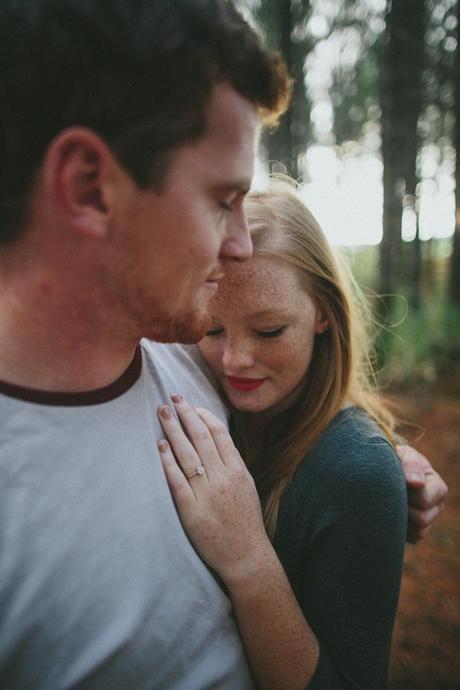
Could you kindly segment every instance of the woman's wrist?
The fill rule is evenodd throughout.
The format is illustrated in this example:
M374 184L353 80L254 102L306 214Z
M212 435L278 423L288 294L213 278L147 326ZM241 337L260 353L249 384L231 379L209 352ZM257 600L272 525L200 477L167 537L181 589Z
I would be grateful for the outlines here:
M281 573L284 578L285 576L284 571L267 535L264 540L249 550L245 556L226 565L219 574L222 578L226 586L229 590L230 594L244 591L248 596L254 592L259 591L264 582L269 578L275 577Z

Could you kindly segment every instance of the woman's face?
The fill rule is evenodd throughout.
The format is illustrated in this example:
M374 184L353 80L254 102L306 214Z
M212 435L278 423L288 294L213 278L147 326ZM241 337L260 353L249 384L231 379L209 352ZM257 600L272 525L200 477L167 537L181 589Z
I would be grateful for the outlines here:
M234 264L226 267L226 273L216 296L211 303L212 327L198 345L201 353L215 374L231 404L241 411L256 413L271 409L275 412L279 412L290 404L298 391L311 360L315 335L327 329L327 324L310 296L301 285L296 271L287 262L271 257L257 255L243 264Z

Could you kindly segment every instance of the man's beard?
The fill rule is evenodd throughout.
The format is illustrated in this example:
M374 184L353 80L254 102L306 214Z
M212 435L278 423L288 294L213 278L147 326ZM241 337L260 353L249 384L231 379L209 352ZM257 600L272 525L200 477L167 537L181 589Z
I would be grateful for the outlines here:
M147 325L143 336L155 341L165 343L172 343L193 344L202 339L210 327L212 322L211 318L208 312L198 310L194 313L182 318L178 317L172 318L168 315L161 315L156 318L154 324L150 323Z
M118 288L114 295L115 299L119 298L122 305L122 315L120 319L114 318L110 320L113 338L119 338L121 333L126 337L137 342L144 337L150 340L163 343L174 343L193 344L202 339L212 324L212 320L208 310L209 305L196 306L195 310L186 310L172 315L167 306L150 295L146 297L145 292L140 290L136 297L129 295L127 291L120 291Z

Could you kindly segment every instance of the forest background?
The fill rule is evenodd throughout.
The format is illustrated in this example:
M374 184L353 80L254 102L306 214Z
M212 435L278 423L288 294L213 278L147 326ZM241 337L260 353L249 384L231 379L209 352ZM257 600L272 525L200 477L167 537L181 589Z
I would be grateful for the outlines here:
M405 436L430 458L450 488L446 509L429 535L420 545L408 547L392 657L391 690L458 690L460 681L460 577L460 256L460 0L236 0L236 4L272 47L282 52L293 80L293 103L277 129L265 135L256 185L263 186L268 172L288 173L301 183L299 189L333 243L344 246L355 275L374 306L378 381L395 405L396 413L408 422Z

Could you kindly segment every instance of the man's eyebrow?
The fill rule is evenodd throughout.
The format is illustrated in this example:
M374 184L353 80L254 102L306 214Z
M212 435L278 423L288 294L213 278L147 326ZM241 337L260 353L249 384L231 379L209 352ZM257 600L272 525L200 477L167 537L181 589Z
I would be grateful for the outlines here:
M241 179L230 182L226 182L221 184L216 184L215 187L216 191L223 192L237 192L245 195L249 192L251 183L248 179Z

